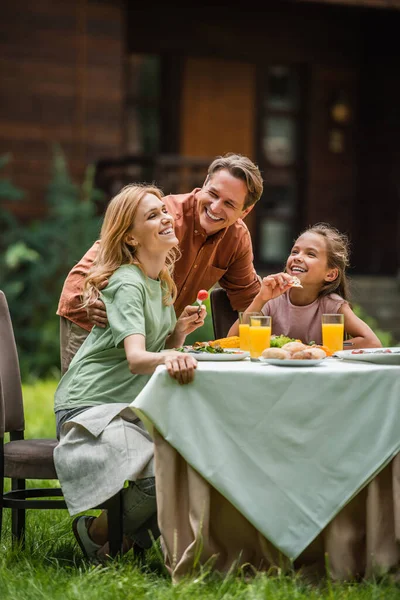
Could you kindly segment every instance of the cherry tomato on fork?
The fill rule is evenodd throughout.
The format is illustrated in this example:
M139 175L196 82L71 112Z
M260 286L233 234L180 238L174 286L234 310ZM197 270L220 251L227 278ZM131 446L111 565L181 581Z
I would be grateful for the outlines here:
M208 292L205 290L203 289L199 291L197 295L197 300L203 301L207 299L208 297Z

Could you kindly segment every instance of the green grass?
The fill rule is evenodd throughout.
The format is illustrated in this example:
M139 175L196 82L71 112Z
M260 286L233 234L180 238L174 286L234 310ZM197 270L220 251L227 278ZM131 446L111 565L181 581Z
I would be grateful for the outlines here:
M12 549L10 541L10 511L6 510L0 547L0 599L37 600L46 598L69 600L135 599L168 600L180 599L187 600L207 599L280 600L292 599L301 600L399 600L400 588L388 580L355 584L334 584L327 580L316 586L307 585L297 576L271 575L254 573L251 577L242 570L225 576L205 570L201 574L173 586L163 564L158 544L146 553L145 563L141 564L130 554L112 562L106 567L92 567L85 562L71 532L71 518L66 511L27 511L27 537L25 549ZM26 418L26 436L54 437L55 424L52 408L56 381L45 381L23 387Z

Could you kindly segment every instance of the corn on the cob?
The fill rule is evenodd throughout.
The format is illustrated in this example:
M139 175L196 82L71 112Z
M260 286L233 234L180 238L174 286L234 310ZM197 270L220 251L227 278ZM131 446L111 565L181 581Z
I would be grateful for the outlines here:
M240 346L240 340L239 336L229 336L231 337L222 338L212 341L209 342L210 346L215 347L213 346L218 346L218 345L223 348L239 348Z

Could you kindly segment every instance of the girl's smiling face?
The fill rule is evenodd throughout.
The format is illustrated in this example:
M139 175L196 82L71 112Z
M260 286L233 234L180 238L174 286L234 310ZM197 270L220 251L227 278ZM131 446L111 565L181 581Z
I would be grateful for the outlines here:
M286 270L288 274L298 277L302 284L317 284L321 285L327 281L334 281L338 275L337 269L328 268L328 260L326 242L323 236L312 232L306 232L297 239L286 262Z

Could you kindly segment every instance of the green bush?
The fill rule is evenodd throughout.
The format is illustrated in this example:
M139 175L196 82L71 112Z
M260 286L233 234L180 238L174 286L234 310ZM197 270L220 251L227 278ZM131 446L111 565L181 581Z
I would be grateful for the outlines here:
M0 210L0 221L3 233L0 249L0 287L6 294L12 318L19 354L22 374L25 379L29 376L43 376L56 373L59 368L59 319L56 314L59 297L67 273L98 237L100 228L100 218L97 214L97 202L103 198L103 193L93 188L94 168L89 165L82 184L78 185L71 180L64 155L60 147L54 146L52 177L46 193L46 211L44 217L33 221L28 225L23 225L5 209ZM24 195L5 179L0 181L0 197L19 201ZM5 165L9 157L5 156L0 163L0 167Z
M397 342L391 333L380 328L377 321L374 317L369 316L361 306L356 304L357 305L353 305L353 310L356 315L366 323L369 325L381 342L383 347L392 347L397 346Z

